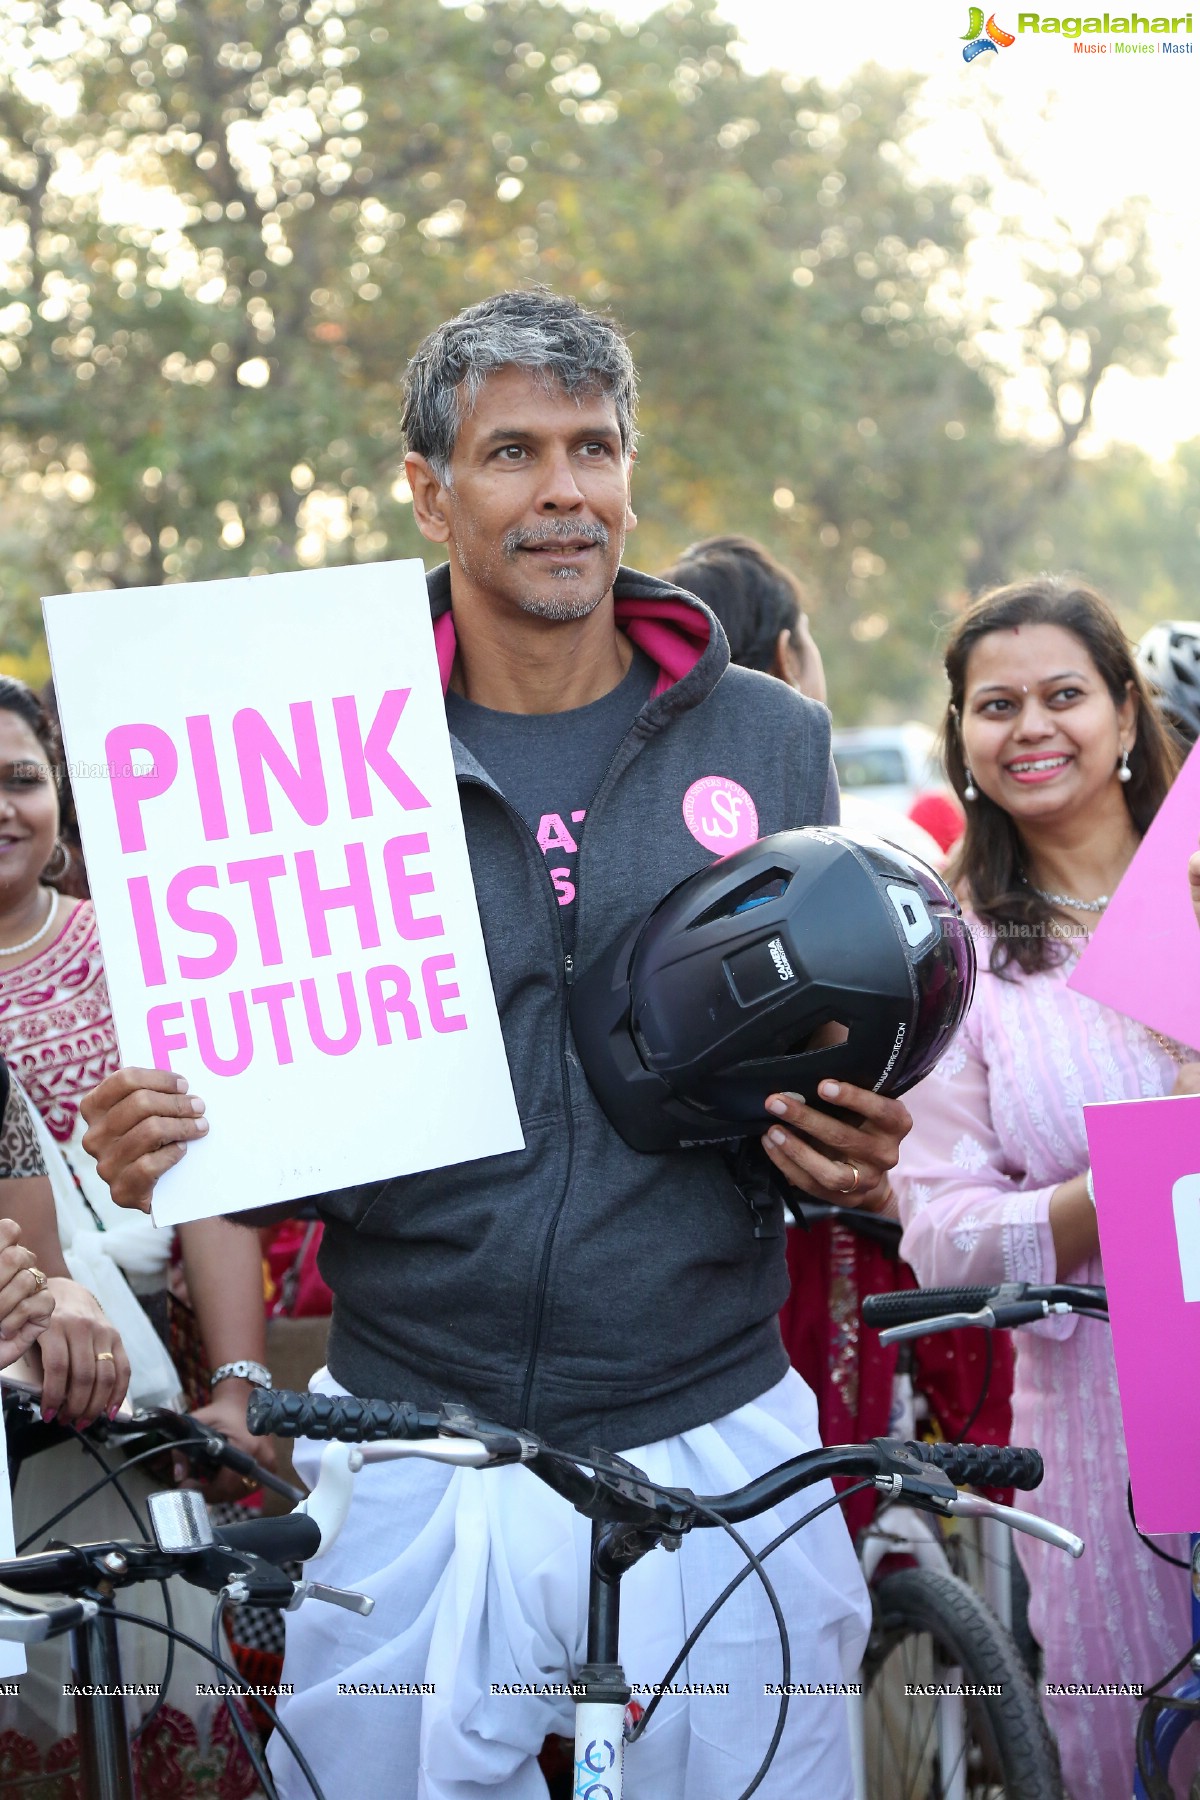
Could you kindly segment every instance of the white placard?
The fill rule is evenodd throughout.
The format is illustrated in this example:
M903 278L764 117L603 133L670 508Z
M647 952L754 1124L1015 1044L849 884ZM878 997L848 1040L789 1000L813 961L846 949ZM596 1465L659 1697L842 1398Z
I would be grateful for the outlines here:
M56 689L123 1064L174 1069L205 1101L211 1130L159 1184L153 1213L159 1223L179 1223L521 1148L522 1140L475 903L421 564L405 562L147 589L56 596L43 602Z

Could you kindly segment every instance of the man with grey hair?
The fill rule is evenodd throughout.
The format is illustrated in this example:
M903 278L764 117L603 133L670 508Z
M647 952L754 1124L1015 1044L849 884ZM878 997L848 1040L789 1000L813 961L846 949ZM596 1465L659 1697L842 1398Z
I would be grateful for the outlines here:
M336 1297L323 1389L428 1403L446 1398L580 1454L597 1445L626 1454L660 1483L722 1492L817 1444L815 1402L782 1351L776 1315L786 1290L781 1203L752 1210L718 1150L639 1155L613 1129L587 1086L571 1038L567 1001L573 975L685 877L762 834L837 819L828 713L781 683L733 666L714 615L684 591L620 566L630 511L636 381L628 347L612 322L548 292L495 295L441 326L416 351L405 387L406 470L418 529L448 555L428 583L472 873L526 1145L522 1151L455 1166L453 1115L472 1095L447 1095L446 1168L322 1195L322 1271ZM289 1621L284 1716L329 1790L408 1800L532 1800L546 1791L535 1760L545 1735L572 1730L568 1681L585 1660L588 1529L580 1518L520 1467L478 1473L407 1461L365 1468L323 1579L374 1595L370 1619L307 1607ZM771 1616L750 1583L719 1611L680 1676L694 1691L667 1696L627 1766L632 1800L712 1800L739 1792L756 1771L775 1723L778 1650ZM774 1553L771 1573L792 1629L793 1678L813 1690L792 1712L762 1795L850 1800L845 1703L828 1689L856 1671L868 1619L861 1578L841 1517L832 1510ZM785 1178L813 1194L881 1209L909 1116L900 1103L842 1084L837 1121L791 1095L764 1096L764 1151ZM154 1182L204 1127L202 1104L163 1072L123 1069L85 1101L89 1147L119 1204L147 1206ZM740 1567L736 1547L715 1530L643 1560L624 1581L622 1659L635 1685L659 1682L690 1627ZM754 1523L760 1545L800 1514L799 1500ZM290 1800L304 1791L295 1763L276 1746L277 1781ZM316 1449L300 1447L296 1467L312 1474Z

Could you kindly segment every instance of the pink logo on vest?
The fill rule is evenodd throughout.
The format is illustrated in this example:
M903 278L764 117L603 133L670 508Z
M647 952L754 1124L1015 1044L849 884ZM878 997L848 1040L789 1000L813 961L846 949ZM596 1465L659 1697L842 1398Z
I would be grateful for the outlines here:
M684 796L682 810L686 827L700 844L721 857L754 843L759 835L756 805L747 790L736 781L725 777L713 775L701 778L691 785Z

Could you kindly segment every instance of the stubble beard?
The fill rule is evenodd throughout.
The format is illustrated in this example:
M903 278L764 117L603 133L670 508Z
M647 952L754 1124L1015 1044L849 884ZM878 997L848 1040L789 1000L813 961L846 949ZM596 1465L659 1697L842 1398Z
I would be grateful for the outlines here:
M598 593L589 586L582 591L571 592L572 586L578 587L585 579L581 571L570 567L559 567L552 574L561 591L549 597L533 590L519 591L512 597L518 609L528 615L554 622L571 622L586 618L600 605L611 587L611 581ZM532 546L582 538L603 550L608 548L610 535L606 527L598 521L581 525L565 520L549 520L537 530L513 530L503 538L502 549L506 563L515 569L520 552ZM470 560L464 556L462 543L456 543L459 563L470 579L478 580L482 573L471 549Z

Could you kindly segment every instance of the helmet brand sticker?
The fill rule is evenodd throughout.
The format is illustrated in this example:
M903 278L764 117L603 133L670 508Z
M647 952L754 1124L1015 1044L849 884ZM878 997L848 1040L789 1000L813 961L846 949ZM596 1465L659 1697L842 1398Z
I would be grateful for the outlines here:
M714 775L700 778L689 787L683 798L683 818L688 830L699 843L716 854L723 856L753 844L759 837L757 809L751 796L741 784L730 778Z
M879 1080L874 1084L873 1091L878 1092L888 1077L898 1058L906 1033L906 1023L900 1022L891 1053Z
M781 939L775 938L769 942L768 947L769 953L781 981L786 982L795 979L794 971L788 958Z

